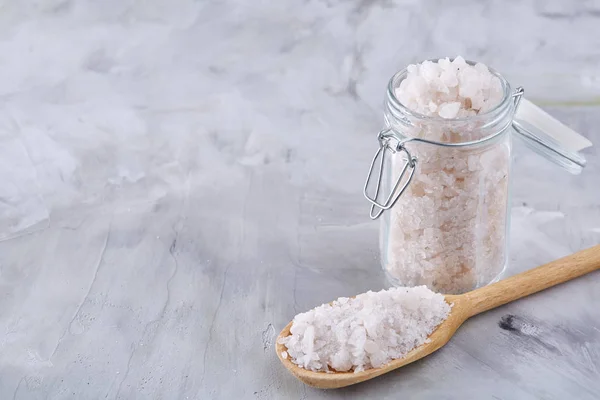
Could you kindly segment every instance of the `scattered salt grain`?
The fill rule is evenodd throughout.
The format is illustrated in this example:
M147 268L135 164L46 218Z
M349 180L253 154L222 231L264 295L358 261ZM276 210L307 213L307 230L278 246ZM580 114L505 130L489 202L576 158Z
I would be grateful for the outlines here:
M298 314L293 321L289 336L279 339L279 343L285 345L287 349L285 358L289 355L292 362L302 368L314 371L335 372L350 371L359 372L367 369L380 367L395 359L404 357L408 352L426 342L428 337L442 321L448 317L451 305L447 304L442 295L433 292L423 286L411 288L400 287L376 292L369 291L352 298L340 298L330 304L325 304L304 313Z

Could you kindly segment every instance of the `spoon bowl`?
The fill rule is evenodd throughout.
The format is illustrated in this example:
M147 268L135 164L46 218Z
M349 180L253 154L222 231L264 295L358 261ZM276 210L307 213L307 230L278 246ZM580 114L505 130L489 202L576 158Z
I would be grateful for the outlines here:
M428 338L428 342L411 350L405 357L393 360L379 368L373 368L358 372L349 371L329 373L306 370L293 363L289 358L283 358L282 353L288 349L277 340L276 349L278 357L283 364L293 375L306 384L317 388L328 389L340 388L362 382L376 377L416 361L434 352L446 344L466 319L463 306L465 302L461 302L460 296L446 295L444 300L453 307L447 319L442 322ZM281 332L277 339L290 336L291 321Z
M460 295L445 295L445 301L452 306L450 314L430 335L427 342L413 349L403 358L393 360L381 367L358 372L316 372L302 368L293 363L290 358L283 358L281 354L287 350L286 346L279 343L279 339L289 336L293 321L287 324L278 336L275 347L278 357L284 366L297 378L306 384L317 388L326 389L340 388L369 380L428 356L446 344L458 329L468 318L491 309L575 278L600 268L600 245L598 245L506 279L485 287Z

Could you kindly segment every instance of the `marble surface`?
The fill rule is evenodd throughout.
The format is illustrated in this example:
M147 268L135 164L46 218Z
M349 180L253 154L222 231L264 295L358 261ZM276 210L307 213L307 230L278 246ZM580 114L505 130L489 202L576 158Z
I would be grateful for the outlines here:
M593 274L467 321L448 345L431 357L371 382L335 391L319 391L300 384L279 365L273 350L274 336L295 314L342 295L385 287L377 252L378 224L371 221L361 191L367 164L376 146L385 84L391 75L409 62L458 53L496 67L531 98L600 145L600 1L431 1L353 0L225 1L49 0L0 2L0 399L298 399L395 398L428 399L599 399L600 391L600 274ZM597 147L584 151L589 163L582 176L573 176L517 145L514 173L510 275L600 242L600 160Z

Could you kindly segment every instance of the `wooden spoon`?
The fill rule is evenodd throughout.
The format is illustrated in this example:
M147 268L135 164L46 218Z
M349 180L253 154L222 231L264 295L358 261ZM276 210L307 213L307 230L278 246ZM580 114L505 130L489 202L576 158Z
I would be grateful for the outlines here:
M410 351L404 358L394 360L384 366L359 372L336 372L332 373L318 372L303 369L292 363L289 358L284 359L281 354L288 349L277 341L276 346L276 351L280 360L287 369L301 381L311 386L324 389L345 387L371 379L416 361L432 353L445 345L464 321L473 316L591 272L600 268L600 245L593 247L492 284L461 295L445 295L446 302L453 304L450 316L438 326L434 332L429 336L430 341ZM291 321L279 334L278 339L290 335Z

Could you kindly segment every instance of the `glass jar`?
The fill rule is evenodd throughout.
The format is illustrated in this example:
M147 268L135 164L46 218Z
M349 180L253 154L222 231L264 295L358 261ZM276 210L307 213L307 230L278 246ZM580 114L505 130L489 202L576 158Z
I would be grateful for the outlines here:
M498 280L507 265L510 217L511 142L515 132L522 136L532 148L575 173L580 172L586 161L575 149L564 147L556 138L563 139L574 131L564 133L567 128L524 99L522 87L513 91L508 81L496 72L489 70L502 81L503 99L495 108L473 117L450 119L420 115L403 106L395 96L395 90L407 75L407 70L399 71L390 81L385 102L385 127L378 135L379 147L373 159L364 189L365 196L371 203L371 218L376 219L383 214L380 233L380 246L382 266L390 282L396 286L410 286L425 285L435 291L447 294L463 293ZM526 102L525 111L520 115L515 111Z

